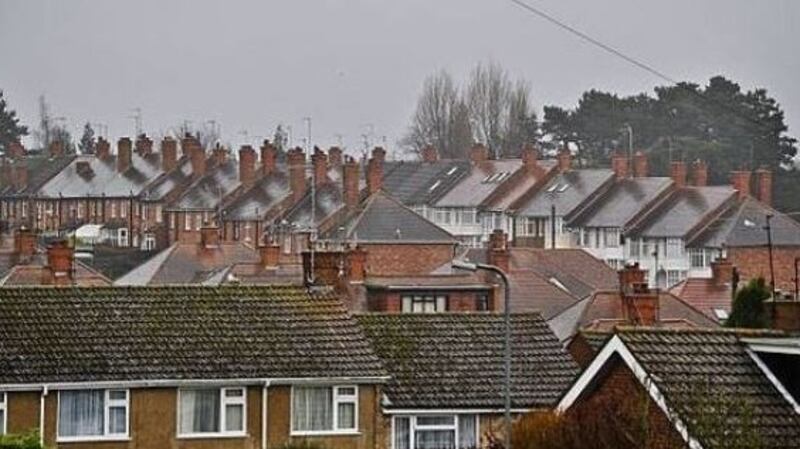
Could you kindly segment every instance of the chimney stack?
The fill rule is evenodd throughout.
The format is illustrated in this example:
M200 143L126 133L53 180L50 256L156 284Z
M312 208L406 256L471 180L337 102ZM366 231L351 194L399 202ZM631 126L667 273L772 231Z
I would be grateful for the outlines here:
M636 178L643 178L648 176L649 168L648 158L646 154L642 151L638 151L634 154L633 165L633 176Z
M49 152L51 157L61 157L64 153L64 143L60 140L55 140L50 143L49 148Z
M143 157L150 155L152 152L153 142L146 134L142 134L138 136L135 142L135 149L136 153Z
M473 164L479 164L488 160L488 148L484 145L480 143L475 143L470 149L469 153L470 159Z
M123 173L130 168L132 161L132 143L129 137L124 137L119 139L118 143L117 154L117 170L119 173Z
M787 300L773 299L765 302L765 304L770 323L770 328L790 333L795 333L800 332L800 302L792 300Z
M35 255L37 244L37 237L35 232L23 225L16 232L14 238L14 253L17 263L26 262Z
M255 182L255 172L256 158L257 158L255 150L249 145L243 145L239 151L239 179L242 185L243 185L247 188L251 187Z
M618 180L623 179L628 177L628 158L624 154L620 153L616 153L611 157L612 167L613 172L614 171L615 175Z
M12 168L13 174L13 186L16 192L21 192L27 187L28 183L28 173L27 162L24 160L20 160L15 163Z
M223 165L227 162L228 154L228 150L223 146L217 143L212 151L212 156L213 164L218 167Z
M171 171L177 167L177 141L168 136L162 139L161 146L162 169L165 173Z
M384 161L385 163L386 156L386 152L384 148L380 147L375 147L372 151L372 158L380 161L382 165Z
M219 235L219 229L216 225L207 223L202 226L200 231L201 235L201 245L203 249L214 249L219 247L220 236Z
M487 259L490 264L496 266L508 274L510 267L510 253L508 246L507 235L502 229L496 229L491 233L488 248L489 251Z
M46 275L50 278L45 280L44 284L61 285L71 285L73 282L74 249L70 247L66 240L60 240L50 245L47 250L48 269L49 273Z
M523 165L526 169L531 172L535 172L539 170L538 160L539 156L539 152L537 148L529 143L523 146L521 150L521 157Z
M368 194L371 195L381 190L382 186L383 172L383 161L374 157L368 161L367 172L367 180Z
M692 170L692 179L693 185L700 187L707 186L708 182L708 176L707 165L703 160L698 159L692 163L691 172Z
M272 145L269 141L265 139L260 149L261 154L262 174L265 176L275 172L277 168L277 148Z
M720 257L711 262L712 279L714 284L720 286L732 283L733 280L734 268L733 264L724 257Z
M751 172L744 170L740 170L736 171L732 171L730 177L731 175L731 182L734 189L737 190L739 199L742 200L746 199L750 194L750 184Z
M765 167L755 170L756 182L756 196L759 201L770 206L772 205L772 178L773 176L771 171Z
M329 149L328 156L328 160L331 167L336 168L341 168L343 161L343 152L341 148L337 146L334 146Z
M289 177L289 183L292 194L293 201L296 202L305 194L306 186L305 154L300 147L297 147L288 151L287 158Z
M192 153L195 140L192 134L186 133L180 142L181 144L181 156L191 157L191 153Z
M645 277L645 272L640 268L638 263L625 266L619 273L620 295L626 320L633 325L648 326L652 326L658 322L659 312L659 296L658 291L651 291L648 287Z
M188 153L192 167L192 176L195 178L205 175L207 162L206 155L204 150L196 139L190 137L184 140L183 151Z
M682 161L673 161L670 166L671 168L671 177L677 189L685 188L687 184L687 170L686 163Z
M108 160L110 157L110 143L105 139L103 137L99 137L95 146L95 156L100 160Z
M314 152L311 156L314 176L314 182L316 187L322 186L327 182L328 162L328 158L324 151L317 147L314 147Z
M260 260L262 267L267 268L273 268L278 267L280 258L280 251L281 249L279 245L272 243L267 243L267 244L259 248Z
M557 158L559 170L562 173L569 171L571 168L572 155L567 143L558 151Z
M432 163L438 161L439 158L437 149L431 145L427 145L421 149L421 157L423 162Z
M11 141L7 146L7 156L13 159L23 159L26 155L26 151L23 145L18 141Z
M345 156L345 159L343 171L343 191L344 201L347 208L352 210L358 206L360 197L359 188L359 166L356 160L349 156Z

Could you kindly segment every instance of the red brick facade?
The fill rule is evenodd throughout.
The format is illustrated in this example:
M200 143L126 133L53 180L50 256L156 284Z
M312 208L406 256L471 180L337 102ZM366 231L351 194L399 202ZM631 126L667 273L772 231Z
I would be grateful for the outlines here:
M449 243L439 244L429 244L360 244L359 246L368 252L367 271L370 275L413 274L427 274L452 260L454 256L454 245Z
M480 296L486 296L487 300L488 310L494 310L494 301L492 289L487 289L483 291L469 290L452 290L440 289L427 291L413 290L371 290L368 291L367 306L369 311L376 312L381 312L398 313L402 312L403 302L403 298L407 296L421 295L446 296L446 311L451 312L472 312L479 311Z
M741 281L740 285L751 279L762 277L769 283L770 279L770 267L768 249L764 247L749 247L727 248L728 259L738 270ZM794 263L796 257L800 257L800 247L778 247L773 249L773 261L776 289L787 292L794 292Z

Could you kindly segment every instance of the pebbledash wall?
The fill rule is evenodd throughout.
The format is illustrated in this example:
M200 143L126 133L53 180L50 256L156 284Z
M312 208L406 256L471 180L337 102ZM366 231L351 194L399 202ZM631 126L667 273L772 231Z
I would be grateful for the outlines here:
M45 397L44 418L44 443L48 448L133 449L260 449L264 447L262 440L262 422L263 386L248 386L246 393L246 433L242 436L178 437L178 388L133 388L129 390L128 437L109 440L59 442L57 437L58 391L51 389ZM304 440L318 443L332 449L357 449L384 448L388 440L387 430L380 415L380 387L376 385L358 385L358 408L357 431L338 434L293 435L291 431L291 386L270 386L267 390L267 440L269 448L294 440ZM41 391L12 392L6 392L7 416L7 433L20 433L40 429Z

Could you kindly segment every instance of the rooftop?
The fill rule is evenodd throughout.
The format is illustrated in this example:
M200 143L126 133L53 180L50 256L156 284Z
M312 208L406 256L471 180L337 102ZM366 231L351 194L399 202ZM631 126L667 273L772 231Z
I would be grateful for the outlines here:
M586 211L578 215L569 225L583 227L597 227L624 228L632 218L646 207L663 192L674 184L669 177L644 177L642 178L628 178L617 181L606 193L602 195L588 207Z
M735 198L736 192L731 186L706 186L704 187L688 187L674 191L667 200L649 214L643 223L638 224L635 233L645 237L677 237L682 238L686 236L704 221L709 219L715 212L720 211Z
M778 246L800 246L800 223L751 197L749 197L737 204L711 224L688 244L692 247L708 247L712 248L733 247L761 246L766 244L766 233L764 229L767 214L772 214L771 224L771 230L773 245Z
M117 172L116 155L111 155L105 159L101 159L93 155L84 155L75 157L66 167L54 176L41 187L39 194L48 197L83 197L88 196L125 197L138 195L155 179L163 173L159 153L151 153L143 156L133 151L130 166L124 173ZM81 172L78 165L83 163L88 164L89 170L85 172Z
M565 216L569 214L593 195L605 185L614 181L614 174L612 170L606 169L578 169L561 173L544 186L525 204L518 211L519 216L536 217L549 217L551 213L551 206L555 204L556 212L559 216Z
M383 189L405 205L415 205L432 204L448 191L456 182L469 173L471 164L466 160L440 160L433 162L405 161L388 161L384 163Z

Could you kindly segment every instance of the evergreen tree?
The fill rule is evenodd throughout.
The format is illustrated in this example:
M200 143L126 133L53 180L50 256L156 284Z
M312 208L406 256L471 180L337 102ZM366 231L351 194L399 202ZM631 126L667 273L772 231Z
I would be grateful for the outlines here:
M765 301L770 298L771 293L763 278L760 278L752 280L743 288L738 291L735 298L730 316L726 322L726 326L730 327L749 328L762 328L767 326L766 318Z
M83 134L79 143L79 149L82 154L94 154L96 141L95 138L95 133L89 122L87 122L84 127Z
M0 89L0 151L5 152L6 150L6 145L12 142L17 141L23 136L27 135L28 131L27 127L20 125L15 111L8 108L6 101L3 97L3 91Z

